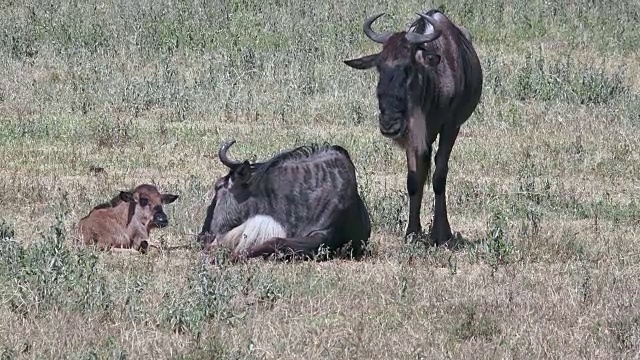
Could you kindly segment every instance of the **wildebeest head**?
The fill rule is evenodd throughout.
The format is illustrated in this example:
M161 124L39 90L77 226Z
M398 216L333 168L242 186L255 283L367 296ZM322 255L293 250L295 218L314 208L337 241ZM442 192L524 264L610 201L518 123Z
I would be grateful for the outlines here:
M434 18L425 14L417 14L431 25L431 32L424 34L406 31L377 33L372 30L371 26L374 21L385 13L381 13L366 19L363 26L364 33L372 40L383 45L382 52L344 61L346 65L356 69L363 70L375 67L379 75L377 87L377 96L380 113L379 118L379 127L382 134L392 138L402 137L407 129L407 119L416 106L421 106L426 77L422 74L440 63L440 55L431 49L427 49L424 45L439 38L442 32L442 28Z
M218 152L219 161L228 168L230 172L216 180L214 187L214 196L210 205L207 210L207 215L202 229L198 237L198 241L204 248L213 241L218 234L216 233L211 233L212 229L217 229L224 226L232 219L236 217L240 207L240 203L249 198L250 194L248 183L255 169L258 164L251 164L248 160L240 161L230 159L227 153L230 147L236 142L232 139L222 144ZM216 212L216 208L221 208L225 210Z
M218 154L218 156L222 164L229 168L229 172L224 176L218 179L215 184L214 188L216 196L222 188L233 192L236 195L247 188L249 180L257 165L258 164L251 164L248 160L240 161L230 159L227 153L230 147L236 142L234 138L221 145Z
M128 224L134 217L148 229L155 227L162 228L168 226L168 218L163 209L163 204L169 204L174 202L180 196L167 193L160 193L155 186L147 184L138 185L133 191L121 191L119 195L120 200L129 203L129 207Z

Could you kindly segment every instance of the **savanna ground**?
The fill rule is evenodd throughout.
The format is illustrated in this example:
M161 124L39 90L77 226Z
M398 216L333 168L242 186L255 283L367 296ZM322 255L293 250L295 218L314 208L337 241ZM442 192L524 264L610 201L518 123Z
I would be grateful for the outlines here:
M640 82L640 10L637 2L488 0L444 1L440 3L361 1L310 2L280 0L72 1L4 1L0 3L0 158L0 342L2 358L132 358L404 359L409 358L634 358L640 351L640 201L639 192ZM360 187L373 219L372 255L359 263L344 258L327 262L278 263L259 260L237 265L205 266L196 247L134 257L68 249L75 222L97 204L134 185L147 181L181 196L176 203L165 207L172 225L151 235L168 246L188 245L200 229L215 179L226 171L214 156L221 142L232 137L239 140L230 153L237 158L262 159L302 143L328 141L348 148L357 166ZM389 13L373 26L378 30L401 29L429 6L440 7L450 18L470 29L484 69L485 86L478 110L464 126L450 161L448 200L451 225L467 243L456 251L402 243L407 216L404 153L382 138L378 131L374 71L355 71L341 61L380 50L361 31L363 18L381 10ZM423 205L423 227L429 228L432 192L429 186Z

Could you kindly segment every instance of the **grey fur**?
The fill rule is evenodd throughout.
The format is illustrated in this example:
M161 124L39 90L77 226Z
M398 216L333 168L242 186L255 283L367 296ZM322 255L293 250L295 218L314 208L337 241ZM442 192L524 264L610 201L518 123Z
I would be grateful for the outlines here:
M355 169L347 151L338 145L313 145L299 147L280 153L266 162L251 164L247 161L231 167L229 173L216 182L217 190L200 233L200 241L205 245L217 238L223 238L227 232L242 225L248 219L256 215L269 215L286 230L286 237L263 239L263 243L247 248L247 257L272 254L276 251L292 251L299 254L312 256L321 244L332 250L336 250L351 241L355 257L362 256L362 244L368 242L371 230L370 220L366 207L358 194Z

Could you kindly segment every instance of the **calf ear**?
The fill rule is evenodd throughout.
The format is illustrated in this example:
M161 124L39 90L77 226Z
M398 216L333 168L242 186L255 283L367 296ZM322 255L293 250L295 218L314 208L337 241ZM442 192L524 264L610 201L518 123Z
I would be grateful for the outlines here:
M130 202L134 201L134 195L132 192L126 191L121 191L119 197L120 195L120 199L125 202Z
M164 193L166 194L162 194L162 202L165 204L170 204L174 202L180 196L178 195L171 194L169 193Z
M349 66L356 69L363 70L368 69L374 66L379 55L379 53L378 53L370 55L364 56L360 58L348 60L345 60L344 63Z
M248 160L245 160L243 163L236 168L232 177L233 184L234 183L243 184L243 185L247 183L251 176L251 166Z

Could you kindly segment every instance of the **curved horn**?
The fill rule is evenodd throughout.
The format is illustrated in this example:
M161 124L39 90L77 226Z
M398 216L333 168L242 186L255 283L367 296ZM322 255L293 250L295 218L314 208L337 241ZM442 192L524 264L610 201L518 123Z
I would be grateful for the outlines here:
M385 14L384 12L370 17L366 19L363 26L363 30L367 37L368 37L375 42L383 44L393 33L387 32L381 33L377 33L371 29L372 23L380 17Z
M241 164L243 163L241 162L232 160L228 157L227 153L228 149L237 141L235 139L231 139L221 145L218 155L221 162L226 166L233 169Z
M442 33L442 28L434 18L428 15L420 13L416 13L421 17L433 26L433 33L429 34L423 34L412 32L406 33L405 38L410 42L414 44L421 44L433 41L440 37Z

